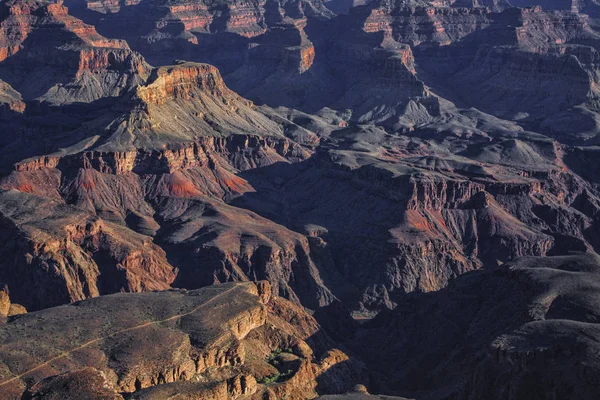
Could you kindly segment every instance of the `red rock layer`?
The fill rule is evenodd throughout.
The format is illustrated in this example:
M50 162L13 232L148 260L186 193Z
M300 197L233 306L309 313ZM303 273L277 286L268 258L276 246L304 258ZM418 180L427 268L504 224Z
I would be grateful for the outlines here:
M178 66L157 68L149 80L150 84L137 90L137 94L142 101L153 104L160 105L175 99L181 99L185 100L189 99L193 91L198 90L207 92L214 96L223 98L225 101L229 98L234 98L235 101L245 102L247 105L252 103L237 95L226 87L218 70L214 66L206 64L186 64Z
M2 4L3 10L3 16L0 22L0 62L19 52L22 44L31 32L39 28L48 27L57 33L46 33L50 39L61 30L73 33L78 39L78 44L84 44L89 46L98 47L120 48L124 49L129 48L124 41L107 39L98 34L93 26L84 23L68 14L67 8L60 2L48 3L32 1L28 2L11 1Z

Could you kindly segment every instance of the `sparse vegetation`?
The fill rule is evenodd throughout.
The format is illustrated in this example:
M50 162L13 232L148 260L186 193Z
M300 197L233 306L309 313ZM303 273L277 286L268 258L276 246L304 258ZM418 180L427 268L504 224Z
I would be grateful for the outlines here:
M289 369L284 372L280 371L276 374L264 377L257 382L263 384L268 384L284 382L288 379L293 375L294 371ZM293 354L292 348L286 348L284 349L278 348L270 353L267 358L267 362L271 365L278 369L281 363L278 358L282 353L286 353Z
M258 383L265 384L279 383L284 381L291 377L293 375L293 371L291 370L287 370L287 371L269 376L263 378L258 380Z
M284 349L278 348L274 350L273 350L269 356L268 355L267 362L273 366L277 366L278 363L277 358L281 353L286 353L293 354L293 352L291 348L286 348Z

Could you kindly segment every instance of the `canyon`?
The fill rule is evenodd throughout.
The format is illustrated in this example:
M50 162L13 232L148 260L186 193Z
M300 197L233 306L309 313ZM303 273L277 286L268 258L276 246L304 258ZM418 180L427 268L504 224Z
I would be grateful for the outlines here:
M594 398L597 390L595 295L600 246L599 79L600 26L595 3L534 1L314 0L213 1L209 0L7 0L0 3L0 387L0 397L10 399L78 398L119 399L367 399Z

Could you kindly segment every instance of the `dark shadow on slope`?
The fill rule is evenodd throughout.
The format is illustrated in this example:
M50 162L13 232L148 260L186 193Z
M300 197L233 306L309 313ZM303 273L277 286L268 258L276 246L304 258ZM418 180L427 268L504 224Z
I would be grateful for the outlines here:
M0 140L0 149L4 155L0 161L0 173L4 175L12 170L15 163L34 157L51 154L62 148L67 148L76 144L87 138L104 133L96 129L88 131L79 129L90 121L112 112L112 108L118 98L103 98L89 103L75 103L59 106L54 106L44 102L32 101L26 102L27 106L24 114L15 114L14 118L9 120L0 120L0 127L5 132L11 132ZM100 144L108 138L102 136L95 144Z
M569 393L580 393L575 398L593 398L597 390L597 382L582 385L578 374L581 364L594 369L598 367L596 362L582 364L582 358L591 362L589 348L596 347L596 337L598 318L596 308L598 296L590 294L598 284L598 255L583 254L566 257L530 257L516 260L513 265L502 267L494 271L475 271L460 276L444 289L433 293L409 295L395 310L382 312L359 334L351 346L367 364L374 377L375 390L416 399L483 398L545 399L556 395L560 398L570 398ZM552 299L549 306L539 302L549 294Z
M374 307L386 306L377 302L381 300L361 298L366 285L385 282L385 266L394 250L389 229L400 222L404 208L402 201L397 202L385 197L385 188L367 184L369 173L375 180L384 171L365 167L351 173L319 159L310 159L302 163L293 164L281 163L241 173L240 176L248 181L256 191L244 195L233 200L232 205L251 210L292 230L308 236L311 249L311 257L317 265L322 279L331 292L351 309L357 309L360 302L376 301Z
M69 302L70 298L68 290L60 276L46 273L50 263L38 258L33 262L28 258L32 251L27 235L10 220L0 213L0 240L2 244L0 248L0 283L10 286L10 297L12 302L23 305L28 311L65 304Z
M571 107L588 102L589 87L587 74L572 54L560 54L549 49L547 53L539 53L527 50L531 48L546 48L552 44L532 36L524 44L517 40L516 29L523 25L520 9L510 8L502 12L488 14L490 25L469 34L460 40L444 46L432 46L426 43L413 49L418 77L437 94L464 108L472 107L501 118L518 121L527 129L549 133L564 140L565 133L585 132L596 127L593 118ZM581 39L574 39L568 43L597 46L597 42Z
M45 94L52 87L56 85L63 85L73 81L77 74L79 63L79 55L77 51L61 50L57 48L68 43L77 43L81 40L73 33L65 31L57 31L49 36L47 32L40 30L33 30L21 45L21 49L15 54L4 61L0 64L0 79L8 83L23 96L23 100L32 100Z
M143 0L134 5L125 5L122 0L118 7L118 11L106 10L106 13L95 11L86 7L88 1L71 0L67 0L63 3L69 8L69 14L80 19L86 23L95 27L99 34L107 38L122 39L126 40L144 36L150 34L156 28L154 21L168 14L168 8L164 7L156 7L154 0ZM183 32L183 27L179 22L166 28L166 32L177 33ZM180 28L174 30L178 25ZM144 15L144 19L139 17Z
M250 38L238 34L225 32L228 19L226 6L210 26L211 33L185 32L180 22L176 21L157 29L154 25L131 24L139 19L139 15L145 15L144 21L155 21L165 17L168 8L152 7L150 1L145 0L136 5L120 7L117 11L104 14L86 9L81 2L67 2L73 15L96 26L98 32L106 37L124 39L153 65L171 64L175 58L213 64L221 71L227 85L235 91L259 104L266 104L272 107L284 106L310 112L331 106L359 81L365 81L364 86L368 88L370 79L378 79L364 72L370 67L369 61L370 53L383 42L383 32L367 33L359 28L369 14L370 6L361 7L361 11L353 12L353 17L341 16L324 22L310 17L304 30L306 37L299 42L300 29L283 21L272 8L278 6L273 2L266 2L265 7L265 20L268 30L265 34ZM315 48L314 60L308 69L300 73L292 60L299 59L299 46L304 46L312 42ZM292 15L299 10L285 9ZM347 32L351 32L351 38L347 38Z

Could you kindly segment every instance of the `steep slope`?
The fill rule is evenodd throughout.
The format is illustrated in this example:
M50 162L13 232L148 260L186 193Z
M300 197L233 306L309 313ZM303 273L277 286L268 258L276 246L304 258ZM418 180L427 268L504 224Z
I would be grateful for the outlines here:
M572 250L598 249L598 191L568 168L570 148L512 124L472 110L450 109L402 135L391 135L379 128L363 126L344 127L336 118L310 117L258 107L229 90L215 68L204 64L184 63L156 69L149 75L148 82L75 129L51 141L55 151L17 163L13 172L2 180L2 187L72 205L91 218L98 218L120 226L124 235L141 236L166 251L167 262L160 260L161 270L176 268L175 278L157 278L162 284L193 288L230 280L269 279L275 292L314 310L342 300L351 310L365 312L394 307L407 292L440 290L457 275L484 266L492 267L520 256L562 254ZM34 308L45 306L37 300L19 297L15 301ZM125 290L139 290L145 286L124 283ZM70 299L93 295L77 292Z
M0 280L7 285L12 301L23 305L28 309L35 309L68 303L90 297L122 291L163 290L169 288L176 275L176 271L167 261L164 251L151 242L151 238L141 235L72 206L60 202L11 190L1 192L0 218L1 236L3 241Z
M319 148L316 156L302 164L246 171L241 175L257 189L232 200L232 204L251 209L294 230L308 235L320 265L324 266L321 276L334 294L356 310L395 306L407 292L440 290L457 275L482 266L493 267L519 256L561 254L574 250L597 249L598 226L595 188L570 170L562 161L569 149L543 136L520 130L515 126L475 112L468 112L462 120L447 116L404 135L392 135L373 127L351 127L333 132ZM277 176L285 176L287 180L277 182Z
M0 4L0 320L0 398L51 398L162 399L166 398L263 399L394 399L365 391L417 399L594 398L597 392L597 273L600 248L600 199L598 149L598 20L580 12L594 9L593 1L520 8L501 0L245 1L86 0L62 1L10 0ZM370 380L362 363L341 342L367 362Z
M63 275L76 277L60 281L66 294L56 301L36 295L27 285L13 291L15 297L32 309L120 290L163 289L171 284L193 288L221 281L269 278L273 283L273 290L297 302L303 296L306 305L314 309L336 300L322 284L318 270L309 257L310 250L306 238L246 211L227 206L222 201L253 189L246 181L236 176L237 171L279 163L302 160L311 153L283 136L281 127L256 110L251 103L227 89L215 67L199 64L182 64L154 70L147 84L126 96L99 117L64 136L67 146L55 139L51 144L60 150L47 155L26 160L15 165L15 171L3 180L6 205L2 213L9 225L36 248L44 248L43 258L60 258L64 269ZM23 254L24 259L6 259L6 281L15 270L9 286L14 287L16 280L26 281L45 269L46 261L40 265ZM139 267L109 255L127 253L108 239L97 238L95 234L113 231L137 253L143 265ZM45 242L70 230L75 221L73 229L82 231L74 253L63 254L62 248L47 247ZM97 291L100 269L114 268L124 274L124 282ZM53 227L48 237L41 237L27 232L29 222L51 219ZM78 255L80 243L105 243L104 249L84 249L93 255ZM139 254L137 242L147 243L158 255ZM146 281L127 268L153 271ZM76 273L81 257L87 257L88 265L82 266L85 278ZM163 252L156 244L164 246L167 251L168 263ZM80 222L80 218L91 221L92 227ZM35 204L44 204L42 213Z
M500 117L517 121L532 129L551 134L566 140L573 139L584 139L595 135L598 94L597 89L596 62L599 40L598 34L591 26L588 16L566 12L546 11L538 6L529 9L509 8L501 12L477 9L483 22L476 25L466 25L475 28L468 32L461 31L462 36L440 43L446 46L432 47L430 41L417 43L414 51L417 62L420 68L418 76L429 86L449 97L453 101L464 106L471 106ZM399 42L410 38L400 29L408 29L407 24L394 19L398 25L393 25L392 34Z
M100 2L72 3L74 14L95 24L108 36L126 39L153 62L166 65L176 58L212 63L220 69L233 89L258 103L298 108L313 113L324 108L349 111L352 122L370 122L398 131L429 122L440 114L440 104L435 94L445 96L462 106L474 106L493 115L524 122L529 126L559 134L569 133L578 138L595 136L598 94L596 74L598 35L592 27L596 24L585 15L561 11L545 11L538 7L518 9L505 2L435 2L398 0L368 2L349 9L337 17L320 2L212 3L164 3L159 1L119 4ZM138 30L130 29L132 21L137 21Z
M17 258L2 260L8 270L27 276L51 270L36 258L46 253L24 251L29 246L42 249L47 238L31 234L23 210L52 225L51 234L63 238L72 214L114 233L102 248L94 228L72 243L76 252L44 255L67 266L55 287L63 294L47 303L27 287L13 290L17 277L8 285L17 302L34 309L117 290L134 291L172 286L195 288L223 281L269 279L274 292L313 310L326 309L345 314L339 300L355 312L374 313L402 302L407 293L441 290L459 274L485 266L492 268L518 257L568 254L569 250L596 251L600 248L599 200L592 146L570 146L575 138L555 124L545 131L546 103L553 103L552 119L593 110L595 32L584 15L509 7L505 4L479 4L378 1L361 5L336 18L318 2L197 4L151 1L122 3L88 2L66 8L59 3L32 2L7 4L5 37L16 46L0 65L7 77L2 96L8 118L1 122L9 134L2 136L1 183L8 206L1 208L6 226L25 242ZM17 70L20 55L34 58L68 51L79 56L57 58L78 75L89 72L108 86L80 86L95 93L93 97L77 97L84 92L48 90L38 96L31 93ZM229 65L224 79L215 66L183 61L153 69L121 40L105 39L72 14L97 25L100 32L128 38L151 54L162 54L164 44L175 55L190 55L172 43L193 39L175 26L199 39L193 54ZM95 272L81 277L74 273L81 250L91 258L84 270L114 269L126 275L116 286L101 290ZM151 243L151 267L129 266L122 263L139 243ZM254 104L228 88L226 80L268 105L295 104L303 110ZM464 106L474 103L462 95L481 98L477 106L519 121L511 122ZM511 103L522 119L486 107ZM242 64L226 62L241 42L245 47ZM498 79L519 69L512 87ZM126 32L125 24L142 19L148 23ZM123 64L109 54L116 50L131 58ZM90 51L101 58L83 62L79 55ZM564 70L545 63L552 58L564 62ZM37 202L53 212L49 214L31 208ZM298 53L282 55L281 49L293 47ZM41 72L48 63L26 66ZM22 26L26 34L16 36L14 26ZM277 67L253 63L274 60ZM316 53L302 53L312 42ZM567 80L566 88L548 83Z
M151 62L162 65L171 63L178 58L214 64L226 74L241 67L247 72L245 81L233 86L238 91L252 82L259 82L267 76L280 73L299 74L311 66L314 55L314 48L304 31L308 19L323 20L331 18L333 14L320 0L302 1L241 1L227 2L205 1L184 1L173 2L160 1L152 2L128 2L123 4L106 1L69 2L75 15L96 25L100 31L110 36L125 39Z
M131 51L124 41L106 39L97 33L94 27L86 24L70 15L66 7L59 1L11 1L2 3L0 27L0 61L0 76L23 96L23 99L44 101L54 105L81 102L90 102L107 97L116 97L143 81L147 75L149 68L140 55Z

